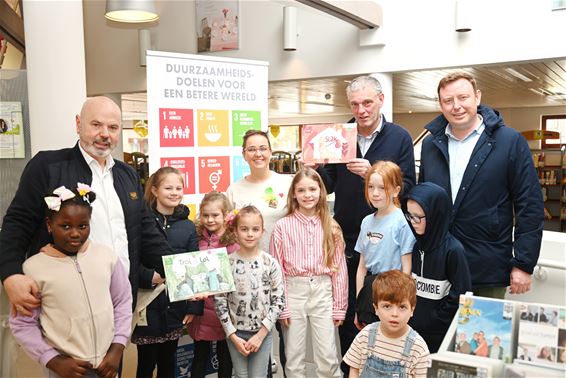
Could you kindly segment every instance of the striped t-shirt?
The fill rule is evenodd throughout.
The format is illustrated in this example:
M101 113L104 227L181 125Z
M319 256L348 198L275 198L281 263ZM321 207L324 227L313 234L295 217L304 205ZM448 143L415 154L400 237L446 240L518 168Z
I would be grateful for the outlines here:
M430 354L426 342L418 333L412 348L408 360L403 356L403 352L407 336L411 330L410 326L404 335L396 339L389 338L382 334L380 327L377 327L377 333L373 350L370 352L375 356L384 360L393 361L400 361L406 368L406 373L408 377L426 377L427 369L430 365ZM361 372L368 356L368 344L369 324L358 333L343 359L345 363Z

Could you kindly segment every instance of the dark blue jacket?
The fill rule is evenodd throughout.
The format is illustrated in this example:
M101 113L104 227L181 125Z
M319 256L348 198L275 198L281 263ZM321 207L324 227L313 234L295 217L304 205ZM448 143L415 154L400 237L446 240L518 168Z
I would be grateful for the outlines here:
M407 195L407 200L413 200L423 209L425 217L422 221L426 222L424 235L415 234L416 242L413 249L412 260L412 273L417 285L417 304L410 324L426 341L431 353L437 352L455 314L459 306L459 296L472 289L469 269L462 244L449 233L449 220L452 204L445 190L435 184L429 182L416 185Z
M133 333L134 336L163 336L170 332L183 327L182 321L186 314L194 314L201 315L203 311L203 301L196 302L192 301L186 301L170 302L165 290L147 306L146 312L147 326L136 326ZM153 214L156 226L166 238L174 254L194 251L198 251L198 239L195 226L188 218L189 214L189 208L182 204L177 207L172 215L163 215L154 210Z
M374 211L366 201L364 191L364 178L352 173L346 168L346 164L328 164L318 170L323 180L328 193L335 193L334 217L341 227L346 240L355 242L358 236L362 219ZM390 160L399 165L404 176L403 181L404 185L403 192L407 193L410 188L415 185L415 164L412 139L409 133L400 126L386 121L383 116L383 127L363 157L357 145L357 158L365 158L372 164L379 160Z
M52 241L45 224L45 216L46 206L44 197L61 185L75 189L78 182L92 185L92 173L77 144L72 148L38 152L27 164L22 174L18 188L4 218L0 235L0 276L2 280L13 274L22 274L22 264L26 258L38 252L40 248ZM170 253L170 249L165 239L155 227L149 208L144 200L139 177L133 169L123 162L116 160L112 172L114 187L120 200L124 214L130 264L130 272L129 277L132 288L134 309L136 301L138 285L150 288L154 268L164 275L161 258L162 254ZM147 270L144 266L152 268Z
M480 105L477 112L483 117L485 129L477 142L465 171L450 217L451 232L464 246L471 273L473 287L507 286L510 282L510 272L513 266L531 274L538 260L540 250L544 217L542 196L531 154L526 140L516 131L506 126L498 112L486 106ZM419 182L433 182L444 188L451 198L449 167L448 142L445 132L447 120L441 115L424 127L433 133L423 140L419 178Z

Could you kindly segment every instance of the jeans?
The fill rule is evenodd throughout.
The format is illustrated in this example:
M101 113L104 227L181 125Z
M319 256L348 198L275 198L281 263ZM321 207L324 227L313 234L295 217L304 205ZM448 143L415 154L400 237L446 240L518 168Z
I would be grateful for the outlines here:
M272 344L272 335L270 331L266 336L257 352L251 353L246 357L239 353L234 344L230 341L228 341L228 345L236 378L262 378L266 377L268 369L268 364L270 359ZM236 333L237 336L245 340L249 340L256 332L238 330Z

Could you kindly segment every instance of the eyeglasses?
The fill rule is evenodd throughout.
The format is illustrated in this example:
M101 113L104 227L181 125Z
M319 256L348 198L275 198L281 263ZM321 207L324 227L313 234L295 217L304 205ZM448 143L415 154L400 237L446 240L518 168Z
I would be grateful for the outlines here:
M271 149L267 146L263 145L264 146L256 147L254 146L245 148L244 151L245 151L250 154L255 154L259 151L262 155Z
M423 219L427 216L419 216L413 215L409 213L405 213L405 218L410 222L412 222L416 224L420 224L422 219Z

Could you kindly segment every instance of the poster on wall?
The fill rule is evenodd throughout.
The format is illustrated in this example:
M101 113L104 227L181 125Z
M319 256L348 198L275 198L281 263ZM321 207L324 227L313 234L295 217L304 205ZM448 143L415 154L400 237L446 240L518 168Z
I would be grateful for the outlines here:
M214 190L225 192L229 185L249 173L249 167L242 157L242 143L244 134L248 129L267 130L267 112L268 62L198 55L148 51L147 60L147 90L149 161L150 173L155 172L159 167L168 166L176 168L181 172L184 182L184 203L192 209L197 208L204 194Z
M0 158L6 159L17 158L25 158L25 145L23 125L22 107L21 102L2 101L0 104Z
M218 0L213 1L207 0L196 0L196 10L197 46L198 52L234 50L239 49L239 23L238 0L226 0L222 1Z

